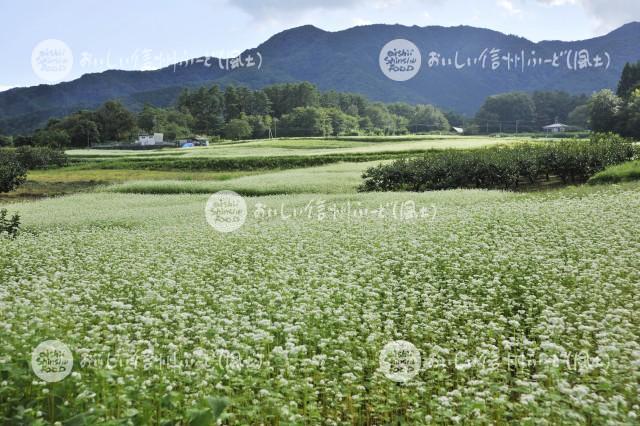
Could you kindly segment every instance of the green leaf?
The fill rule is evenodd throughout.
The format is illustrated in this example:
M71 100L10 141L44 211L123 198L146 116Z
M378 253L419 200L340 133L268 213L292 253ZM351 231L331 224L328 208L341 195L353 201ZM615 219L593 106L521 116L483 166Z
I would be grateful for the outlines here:
M217 398L207 397L206 400L212 412L215 419L219 418L224 410L228 405L228 401L223 398Z

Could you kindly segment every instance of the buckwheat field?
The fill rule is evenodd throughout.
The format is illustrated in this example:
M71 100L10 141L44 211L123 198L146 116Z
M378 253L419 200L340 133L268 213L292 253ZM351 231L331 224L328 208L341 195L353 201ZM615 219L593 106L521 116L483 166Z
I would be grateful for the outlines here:
M566 189L553 192L525 194L470 190L412 194L284 195L246 198L247 220L237 232L218 233L208 225L205 216L206 195L155 195L90 193L9 206L24 217L24 230L17 240L0 239L0 410L10 424L208 424L215 414L220 424L281 424L375 425L390 424L637 424L640 413L640 269L640 186L630 185ZM67 344L74 358L70 376L52 383L35 376L30 365L33 348L47 339ZM387 343L404 340L414 346L419 357L405 380L391 380L379 355ZM408 372L406 363L390 367Z

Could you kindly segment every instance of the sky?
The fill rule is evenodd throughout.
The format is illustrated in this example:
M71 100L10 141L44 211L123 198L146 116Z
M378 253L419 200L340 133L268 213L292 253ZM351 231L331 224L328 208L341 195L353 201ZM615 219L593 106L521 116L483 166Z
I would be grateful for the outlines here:
M72 80L86 73L99 72L109 69L156 69L183 60L200 56L233 57L245 49L256 47L273 35L287 28L308 24L330 31L338 31L355 26L381 23L425 26L434 25L448 26L467 25L487 28L528 38L533 41L548 40L580 40L602 35L630 21L640 21L640 0L317 0L65 0L61 1L37 0L0 0L0 91L12 88ZM62 75L39 76L32 65L32 55L37 46L51 46L40 42L52 39L62 41L72 59Z

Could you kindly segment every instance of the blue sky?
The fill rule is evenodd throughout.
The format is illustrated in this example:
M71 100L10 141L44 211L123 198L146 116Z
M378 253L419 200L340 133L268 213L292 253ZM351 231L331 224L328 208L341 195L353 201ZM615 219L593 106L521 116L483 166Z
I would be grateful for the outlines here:
M0 53L3 59L0 69L0 89L46 83L35 74L30 63L33 48L42 40L53 39L62 40L70 47L74 58L73 67L65 80L72 80L87 72L99 72L109 68L128 69L158 68L180 60L206 55L232 57L244 49L254 47L282 29L310 23L322 29L333 31L366 24L381 23L425 26L432 25L454 26L469 25L488 28L525 37L535 41L546 39L577 40L605 34L625 23L635 20L640 21L640 0L309 0L110 0L67 0L56 2L45 0L2 0L0 7Z

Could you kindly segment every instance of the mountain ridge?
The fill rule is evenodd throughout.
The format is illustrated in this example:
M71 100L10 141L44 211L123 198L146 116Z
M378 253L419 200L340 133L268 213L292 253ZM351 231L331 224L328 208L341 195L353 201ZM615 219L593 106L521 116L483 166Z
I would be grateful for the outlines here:
M640 22L630 22L602 36L589 39L572 41L544 40L537 43L520 36L466 25L452 27L430 26L425 27L381 24L364 25L333 32L307 25L288 29L272 36L255 48L247 49L240 55L262 56L261 69L244 67L232 70L220 69L228 59L211 58L207 68L204 64L174 65L151 71L110 70L86 74L70 82L11 89L0 93L0 129L11 134L30 131L46 122L47 118L58 117L82 108L94 108L109 99L118 99L136 111L146 102L159 106L169 106L181 89L213 84L224 86L231 84L243 85L256 89L271 84L306 80L316 84L320 89L361 93L373 100L389 102L430 103L440 107L472 115L487 96L508 91L563 90L572 93L589 93L604 88L614 88L625 63L640 60ZM607 52L612 58L609 68L575 70L540 67L518 71L502 69L494 70L473 66L457 69L428 62L432 51L453 60L454 51L458 58L475 59L483 50L497 48L505 53L522 52L524 64L524 52L534 51L547 59L564 50L588 49L592 58L596 52ZM380 50L387 42L397 38L405 38L415 43L422 53L422 69L413 79L403 82L391 81L379 69L378 58Z

